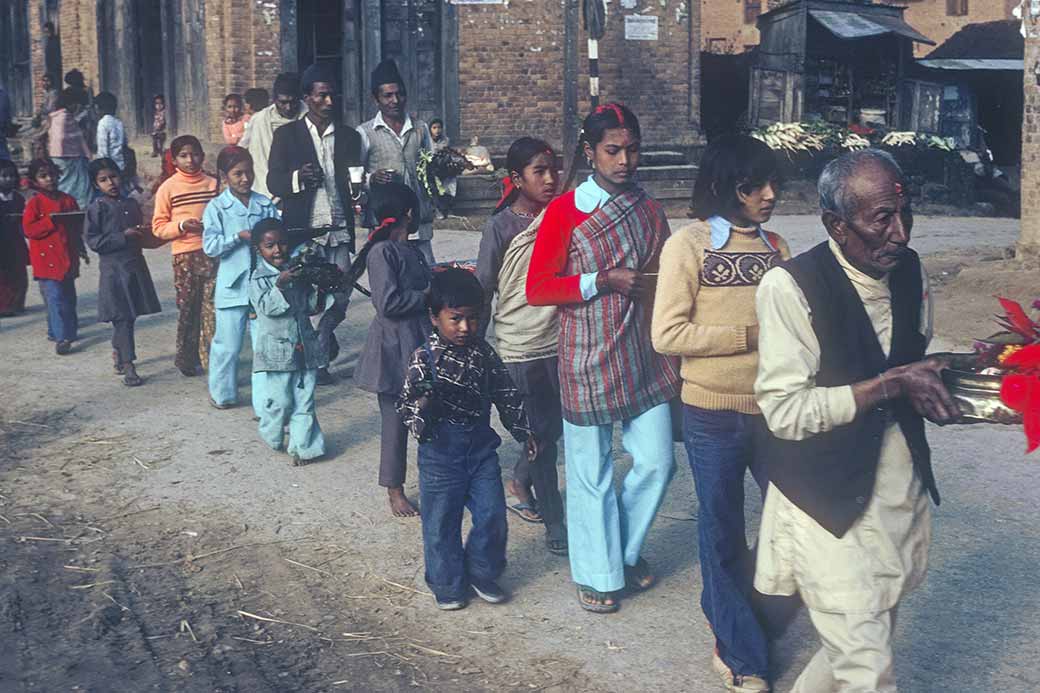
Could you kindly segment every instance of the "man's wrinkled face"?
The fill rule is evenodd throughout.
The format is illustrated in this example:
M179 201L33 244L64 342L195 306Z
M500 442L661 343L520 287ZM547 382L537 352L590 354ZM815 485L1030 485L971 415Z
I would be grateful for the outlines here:
M276 110L281 117L286 119L293 118L297 113L299 101L296 95L286 94L275 94L274 101Z
M867 162L860 165L847 184L846 198L852 201L853 210L844 219L830 212L824 212L824 222L831 236L841 246L845 258L855 267L869 276L880 278L895 269L908 254L913 221L912 206L903 181L892 167L879 162Z
M379 85L376 97L376 101L379 109L384 118L389 118L396 121L404 118L407 97L403 85L394 83Z

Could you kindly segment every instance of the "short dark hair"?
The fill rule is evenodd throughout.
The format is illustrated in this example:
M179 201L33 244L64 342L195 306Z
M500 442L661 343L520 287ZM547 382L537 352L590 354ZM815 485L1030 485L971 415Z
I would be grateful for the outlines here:
M107 115L114 115L117 109L118 103L117 98L113 93L106 91L99 92L94 100L95 105L100 113Z
M440 117L432 119L429 123L429 127L433 127L435 125L440 125L443 129L444 125L444 122Z
M237 101L241 105L245 104L242 95L238 93L230 93L225 96L222 103L226 106L229 101Z
M481 284L472 272L458 267L450 267L445 269L433 272L428 299L428 306L431 313L435 315L445 308L475 307L483 308L484 296Z
M32 160L29 164L28 169L28 177L30 181L34 181L40 172L46 169L53 171L57 174L59 171L57 166L52 159L44 157Z
M193 146L197 148L200 153L205 154L199 139L192 135L181 135L174 139L171 144L170 149L172 157L176 157L179 153L180 150L188 146Z
M91 161L88 166L88 170L91 183L96 185L96 176L103 170L110 170L121 176L122 171L115 161L110 158L104 157Z
M259 244L265 234L271 231L276 230L286 236L286 229L284 223L278 218L270 217L259 220L250 231L250 271L255 270L259 253Z
M765 143L747 135L725 135L714 140L704 152L692 193L690 212L693 217L705 220L717 215L723 215L740 209L741 205L737 196L737 187L744 186L758 188L770 182L779 182L780 170L774 153Z
M0 172L7 170L13 170L17 179L18 176L18 167L12 160L8 159L0 159Z
M244 91L244 101L256 112L268 106L270 101L270 96L266 89L258 87L254 87Z
M287 95L292 96L298 99L301 93L300 77L298 73L292 72L278 74L273 84L272 93L274 99L281 95Z

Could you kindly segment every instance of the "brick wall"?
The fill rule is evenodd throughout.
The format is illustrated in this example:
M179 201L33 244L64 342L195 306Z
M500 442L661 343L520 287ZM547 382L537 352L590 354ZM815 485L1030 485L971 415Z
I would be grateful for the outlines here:
M1024 75L1025 102L1023 124L1023 137L1021 171L1021 193L1022 197L1021 234L1018 250L1019 254L1033 259L1040 258L1040 89L1035 75L1028 68ZM1025 65L1030 66L1035 65L1040 58L1040 37L1027 37L1025 44Z
M701 46L703 51L721 53L739 53L744 51L746 47L758 45L760 39L756 24L745 22L745 0L700 0L701 14ZM768 11L768 7L764 0L761 4L762 12Z
M564 6L562 0L514 0L508 4L487 6L463 5L457 6L460 97L460 140L476 136L493 151L504 151L516 137L525 134L545 139L558 148L562 146L564 35Z
M1018 2L1010 0L967 0L968 14L964 16L948 16L947 11L947 0L905 0L897 4L907 5L907 9L904 16L908 23L937 44L941 44L964 26L968 24L1012 18L1011 10ZM915 55L921 58L934 48L926 44L915 44Z
M59 21L59 31L62 47L62 68L64 74L72 69L79 69L85 76L87 85L95 92L99 91L99 77L97 31L97 4L91 0L66 0L60 4Z

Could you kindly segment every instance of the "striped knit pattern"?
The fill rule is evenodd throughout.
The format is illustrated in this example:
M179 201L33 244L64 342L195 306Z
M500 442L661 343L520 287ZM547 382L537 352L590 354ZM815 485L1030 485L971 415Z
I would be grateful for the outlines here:
M156 193L153 213L152 226L154 235L165 240L171 240L171 250L174 255L202 250L202 233L181 233L179 226L180 222L190 219L202 220L206 205L219 194L219 184L215 178L202 172L190 175L178 170L174 175L162 183Z
M170 203L171 209L175 210L182 207L194 207L191 213L197 218L201 218L194 214L201 206L203 210L210 200L214 199L217 195L217 188L213 187L205 190L195 191L172 195L170 199Z
M652 298L633 300L619 293L611 292L583 303L560 307L559 371L564 418L574 425L600 425L620 420L628 420L678 396L680 380L677 359L656 354L651 343ZM662 206L638 188L615 197L573 231L565 275L579 274L623 267L649 273L656 273L661 249L670 232Z

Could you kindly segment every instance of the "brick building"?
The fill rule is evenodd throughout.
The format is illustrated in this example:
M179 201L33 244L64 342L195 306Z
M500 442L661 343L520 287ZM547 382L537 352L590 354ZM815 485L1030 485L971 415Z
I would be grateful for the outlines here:
M704 51L715 53L738 53L758 45L760 36L755 22L759 14L783 4L785 0L701 0L701 44ZM892 4L906 7L905 18L908 23L937 43L942 43L967 24L1012 18L1012 11L1022 0L893 0ZM927 45L917 45L916 50L917 58L928 52ZM870 0L848 0L853 2Z
M367 79L373 67L384 57L395 57L409 86L409 109L425 118L442 116L456 142L475 136L499 153L519 134L541 135L555 145L572 145L588 101L586 43L578 0L462 0L314 0L4 0L24 9L31 48L32 103L38 101L39 80L43 72L43 21L54 21L60 33L63 69L80 68L95 91L103 89L116 93L124 119L132 132L144 133L150 125L152 96L166 93L171 131L218 140L223 95L256 86L269 87L278 71L301 69L316 60L332 64L341 76L343 115L347 123L357 123L375 113ZM699 3L665 0L637 9L611 3L606 36L600 43L601 99L623 99L641 116L647 145L659 148L683 147L699 142ZM0 13L0 36L10 23ZM639 13L640 18L630 24L626 17Z

